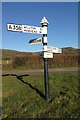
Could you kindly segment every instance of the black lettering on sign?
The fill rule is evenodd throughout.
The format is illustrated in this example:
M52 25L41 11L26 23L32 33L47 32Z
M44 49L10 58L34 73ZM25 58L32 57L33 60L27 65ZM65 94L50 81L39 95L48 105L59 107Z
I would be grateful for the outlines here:
M12 29L12 27L13 26L9 25L9 29Z
M16 24L16 30L18 30L18 26Z
M42 28L39 29L42 30Z
M31 30L31 33L33 33L33 30Z
M19 30L23 29L21 28L23 27L19 26Z
M13 25L13 30L18 31L22 29L23 28L19 25Z
M16 28L14 24L13 26L13 30L17 29Z
M33 29L36 30L35 26Z
M41 40L36 40L39 42L41 42Z
M26 31L26 26L25 27L24 25L23 30Z
M42 33L42 31L39 31L39 33Z

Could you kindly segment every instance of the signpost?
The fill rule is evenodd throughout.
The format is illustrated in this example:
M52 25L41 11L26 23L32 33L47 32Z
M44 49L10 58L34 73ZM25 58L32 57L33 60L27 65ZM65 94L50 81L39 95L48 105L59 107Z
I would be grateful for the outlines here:
M50 95L49 85L48 74L48 68L47 57L46 53L47 55L47 32L43 34L43 44L44 54L43 52L44 56L44 59L43 57L44 61L44 80L45 92L45 96L47 100L49 99ZM44 17L43 18L41 22L42 26L42 28L46 31L47 31L48 23L47 19Z
M15 24L9 23L11 24L7 24L7 29L8 31L21 32L27 33L38 34L43 34L43 37L41 38L36 38L29 41L29 44L36 44L43 43L43 53L44 67L44 79L45 93L46 100L48 100L50 96L49 84L48 75L48 58L53 58L53 53L62 53L62 49L50 46L47 46L47 32L48 22L46 18L44 16L41 22L42 26L42 27L31 26L27 25Z

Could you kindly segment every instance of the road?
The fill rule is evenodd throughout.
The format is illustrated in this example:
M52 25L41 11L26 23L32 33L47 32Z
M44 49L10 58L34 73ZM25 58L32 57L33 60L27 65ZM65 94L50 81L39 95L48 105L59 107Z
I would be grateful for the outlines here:
M0 72L0 75L13 74L19 75L32 74L43 74L44 72L44 70L42 69L34 69L32 70L18 70L8 71L4 71ZM51 73L65 72L78 72L79 70L79 68L77 67L72 67L68 68L58 68L48 69L48 72Z

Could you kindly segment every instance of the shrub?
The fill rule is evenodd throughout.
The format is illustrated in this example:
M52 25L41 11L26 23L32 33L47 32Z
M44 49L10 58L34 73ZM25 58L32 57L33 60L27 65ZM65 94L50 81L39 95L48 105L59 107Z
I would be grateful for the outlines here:
M17 57L13 58L13 60L12 65L13 63L13 68L25 66L25 62L24 57Z

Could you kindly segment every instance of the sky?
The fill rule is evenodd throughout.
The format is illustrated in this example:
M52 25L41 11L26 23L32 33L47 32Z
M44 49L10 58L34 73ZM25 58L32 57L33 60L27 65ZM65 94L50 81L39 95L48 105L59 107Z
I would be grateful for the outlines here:
M78 3L76 2L3 2L2 5L2 48L4 49L8 49L20 51L29 52L35 52L42 51L43 45L41 44L29 45L29 41L32 39L41 37L44 35L40 34L23 33L17 32L11 32L7 30L7 23L13 23L17 24L28 25L32 26L41 27L41 23L40 23L43 17L45 16L49 23L48 27L48 31L47 36L48 46L59 47L57 48L71 47L78 48Z

